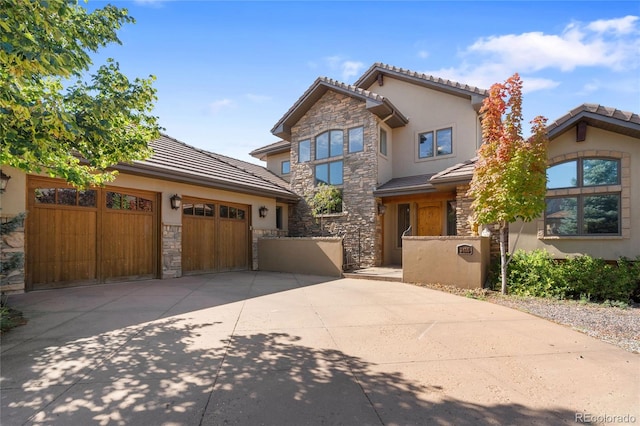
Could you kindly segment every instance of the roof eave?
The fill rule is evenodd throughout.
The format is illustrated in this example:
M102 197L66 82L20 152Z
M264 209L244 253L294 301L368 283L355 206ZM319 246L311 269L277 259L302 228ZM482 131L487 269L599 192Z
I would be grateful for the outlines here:
M132 164L120 163L113 168L119 171L124 172L129 174L166 180L170 180L176 182L191 184L218 189L227 190L252 195L272 197L290 202L295 202L299 201L300 197L292 193L287 193L283 191L276 191L268 189L255 189L242 185L207 177L194 176L193 174L159 167L139 162L136 162Z
M397 188L393 188L385 190L373 190L373 196L382 198L395 196L412 195L431 192L435 192L435 188L430 184L415 186Z
M600 127L599 124L606 124L612 127L620 133L635 137L640 139L640 124L627 121L624 121L614 117L605 116L597 113L586 111L581 111L581 112L571 117L559 124L553 124L548 127L548 135L549 139L553 139L564 133L579 122L585 120L590 125L596 127Z

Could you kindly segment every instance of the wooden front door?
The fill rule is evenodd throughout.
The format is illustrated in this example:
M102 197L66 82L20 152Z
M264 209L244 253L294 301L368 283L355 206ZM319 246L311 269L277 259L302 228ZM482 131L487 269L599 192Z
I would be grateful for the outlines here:
M204 200L192 198L185 198L183 202L182 261L183 273L199 273L238 270L246 270L249 266L249 207L245 205L234 204L210 200Z
M418 204L418 211L417 209L418 217L418 231L417 235L422 236L438 236L442 235L442 204L438 202L436 203L422 203Z
M157 240L156 219L157 211L156 193L127 190L94 188L79 190L68 185L62 180L29 176L28 182L28 213L26 221L26 290L42 289L99 283L115 279L154 278L157 274ZM110 194L120 194L121 200L120 204L109 203Z

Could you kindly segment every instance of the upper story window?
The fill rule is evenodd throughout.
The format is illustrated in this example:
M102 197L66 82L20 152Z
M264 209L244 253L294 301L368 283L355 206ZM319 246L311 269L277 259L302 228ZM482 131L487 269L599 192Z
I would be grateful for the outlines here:
M300 141L299 144L299 153L298 157L300 163L307 162L311 160L311 150L310 139L305 139L307 140Z
M380 129L379 146L379 150L381 155L387 156L387 134L386 130L382 129Z
M418 159L432 158L438 156L449 155L453 153L452 139L453 136L452 127L440 129L437 130L419 133L418 138Z
M343 130L332 130L319 134L315 140L315 159L318 160L341 155L343 154Z
M549 167L547 173L547 193L545 215L545 235L569 236L619 235L621 231L621 195L620 160L607 158L588 158L584 157L564 162Z
M286 161L282 161L281 166L281 174L285 175L290 174L290 161L288 160L284 160Z
M364 147L364 127L357 127L355 128L349 129L348 134L348 139L349 137L348 143L349 147L348 152L350 153L363 151Z
M315 167L315 184L339 185L343 185L343 160L331 162L318 164Z

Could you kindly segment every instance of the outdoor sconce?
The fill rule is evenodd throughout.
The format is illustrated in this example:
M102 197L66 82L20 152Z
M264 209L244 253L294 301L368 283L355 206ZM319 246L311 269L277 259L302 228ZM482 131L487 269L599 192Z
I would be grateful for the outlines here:
M180 209L182 200L180 196L178 194L174 194L174 195L170 197L171 208L175 210Z
M259 217L261 218L265 218L267 216L268 208L265 206L261 206L259 209Z
M4 193L5 190L7 186L8 182L11 178L12 177L5 174L5 173L0 170L0 193Z
M386 206L382 204L378 204L377 207L378 215L384 215L386 211Z

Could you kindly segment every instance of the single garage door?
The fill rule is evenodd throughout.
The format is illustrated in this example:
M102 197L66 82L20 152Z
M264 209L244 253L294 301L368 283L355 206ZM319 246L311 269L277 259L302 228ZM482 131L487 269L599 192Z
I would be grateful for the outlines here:
M27 260L26 283L28 290L62 287L106 282L116 280L156 278L158 257L157 204L158 194L151 192L112 187L81 190L71 187L62 180L28 177L28 211L26 226L27 239L26 256Z
M182 266L184 274L244 270L248 269L249 261L249 206L210 200L204 200L185 197L183 201L182 236Z

